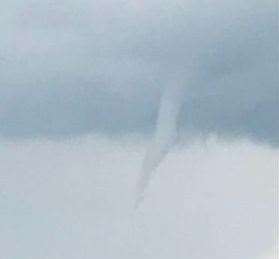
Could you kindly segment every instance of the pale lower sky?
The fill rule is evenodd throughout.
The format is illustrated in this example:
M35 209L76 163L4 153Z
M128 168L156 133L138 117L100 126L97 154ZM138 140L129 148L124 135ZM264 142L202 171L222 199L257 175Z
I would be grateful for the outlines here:
M144 201L138 211L133 210L135 186L147 141L136 137L113 140L98 136L89 136L77 139L70 139L63 141L31 140L11 142L2 140L0 150L1 222L0 242L2 258L35 259L39 258L54 259L96 258L100 259L151 258L232 259L262 258L272 250L274 228L277 221L274 210L275 206L274 180L278 170L278 150L272 149L245 141L225 142L215 138L202 142L198 141L175 147L158 168L148 190Z

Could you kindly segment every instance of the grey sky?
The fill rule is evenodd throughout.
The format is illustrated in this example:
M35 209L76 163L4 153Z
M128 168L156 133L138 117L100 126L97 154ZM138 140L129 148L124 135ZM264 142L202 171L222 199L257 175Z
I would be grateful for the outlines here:
M156 1L142 1L141 7L132 2L105 0L101 3L94 1L43 1L43 2L15 0L1 3L0 20L1 39L0 44L0 134L7 137L59 136L76 135L93 132L108 134L137 133L149 132L154 126L160 95L165 86L177 83L171 78L178 73L185 82L184 103L180 121L181 128L194 134L206 133L215 133L229 137L243 136L275 145L279 144L278 46L278 14L277 1L241 0L220 2L196 1Z

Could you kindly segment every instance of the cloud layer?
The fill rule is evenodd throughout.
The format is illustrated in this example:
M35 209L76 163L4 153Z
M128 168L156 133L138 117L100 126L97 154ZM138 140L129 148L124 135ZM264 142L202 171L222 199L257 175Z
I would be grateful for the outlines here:
M80 135L85 133L96 132L112 135L119 134L150 132L154 127L161 93L164 88L183 82L181 93L184 99L180 122L181 129L194 134L203 134L214 133L226 136L243 136L275 145L279 144L278 98L278 14L277 1L205 1L141 1L133 2L106 0L101 3L94 1L47 1L41 2L14 0L1 4L0 19L1 38L0 53L0 135L11 137L31 137L39 135L55 136Z

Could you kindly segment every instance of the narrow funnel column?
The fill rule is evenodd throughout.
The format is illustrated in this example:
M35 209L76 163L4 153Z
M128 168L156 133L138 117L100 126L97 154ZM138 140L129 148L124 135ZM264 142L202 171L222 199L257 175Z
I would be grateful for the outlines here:
M164 158L168 152L170 148L174 143L177 135L177 122L180 109L182 101L182 88L179 84L179 86L169 87L166 88L161 98L160 108L159 109L156 130L154 137L148 149L144 158L141 171L137 185L136 208L144 198L144 193L151 179L153 173Z

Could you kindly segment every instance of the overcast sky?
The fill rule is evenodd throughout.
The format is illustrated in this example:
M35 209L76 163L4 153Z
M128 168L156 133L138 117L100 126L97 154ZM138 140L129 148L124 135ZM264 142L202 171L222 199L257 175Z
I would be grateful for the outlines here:
M278 221L275 214L275 178L278 173L279 120L278 55L278 0L99 0L43 0L10 0L0 2L0 250L5 259L193 259L266 259L274 247L273 232ZM139 210L133 210L136 183L146 149L150 144L150 135L154 132L161 96L174 90L173 103L182 101L178 122L179 139L158 167Z
M177 84L180 80L185 86L182 93L184 99L180 122L181 128L194 134L211 133L236 137L242 136L274 145L279 144L278 95L278 17L277 2L272 0L268 1L250 0L245 2L228 0L223 2L198 1L120 1L106 0L101 3L94 1L26 1L14 0L1 3L0 20L1 39L0 52L0 134L7 137L30 137L40 135L51 137L55 136L78 135L96 132L112 135L131 132L142 133L150 132L155 124L158 105L162 89Z

